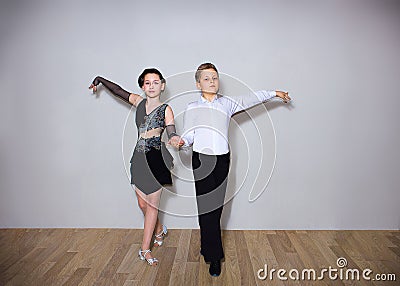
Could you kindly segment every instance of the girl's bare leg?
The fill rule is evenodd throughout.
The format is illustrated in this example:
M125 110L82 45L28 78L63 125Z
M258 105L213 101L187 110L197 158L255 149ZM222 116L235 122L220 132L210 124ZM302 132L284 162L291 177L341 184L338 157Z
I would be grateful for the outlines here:
M138 204L143 213L144 217L146 215L147 203L146 199L146 195L139 190L140 193L138 193L138 189L136 188ZM157 234L161 232L162 230L162 225L159 220L159 219L157 215L157 220L155 228L155 233Z
M136 189L139 207L140 207L144 214L144 228L142 244L142 250L150 249L150 245L153 235L158 219L158 209L160 198L161 193L161 189L153 193L146 195L138 189ZM151 253L147 253L145 258L152 258Z

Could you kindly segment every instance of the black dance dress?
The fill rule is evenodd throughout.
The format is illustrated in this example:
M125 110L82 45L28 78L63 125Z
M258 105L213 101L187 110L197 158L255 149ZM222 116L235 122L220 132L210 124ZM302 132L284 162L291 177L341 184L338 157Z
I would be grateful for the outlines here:
M165 146L165 143L160 140L165 127L165 111L168 104L163 104L153 110L150 114L146 114L146 99L144 99L137 105L136 116L136 123L138 131L138 140L136 145L130 162L131 166L130 170L131 174L131 183L146 194L150 194L158 190L163 186L172 184L171 174L170 170L173 166L173 158ZM145 136L149 134L154 136Z

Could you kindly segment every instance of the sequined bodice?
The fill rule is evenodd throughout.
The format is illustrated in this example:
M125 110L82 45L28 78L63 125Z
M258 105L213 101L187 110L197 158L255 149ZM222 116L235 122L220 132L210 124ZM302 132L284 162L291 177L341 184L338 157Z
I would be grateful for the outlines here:
M137 108L136 115L136 122L138 133L138 140L135 149L135 151L147 153L146 152L150 151L152 147L160 151L161 147L161 136L165 128L165 110L168 104L163 104L156 108L151 112L147 116L146 111L146 98L139 103Z

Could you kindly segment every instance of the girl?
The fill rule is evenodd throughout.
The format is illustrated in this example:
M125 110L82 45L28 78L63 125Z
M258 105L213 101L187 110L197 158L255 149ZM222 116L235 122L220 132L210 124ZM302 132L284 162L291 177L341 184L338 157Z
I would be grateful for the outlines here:
M96 92L97 87L100 83L108 89L116 96L136 107L136 123L138 131L138 139L130 162L131 184L135 185L135 189L139 206L144 214L144 230L142 244L141 248L138 253L141 260L146 260L149 265L158 265L158 260L151 256L150 245L154 230L155 234L154 246L161 246L163 243L163 238L167 233L167 227L161 224L158 218L158 208L162 186L172 184L170 169L172 166L172 158L161 139L162 133L166 129L170 144L177 146L180 141L180 137L175 133L174 116L172 109L167 104L163 104L160 100L160 95L165 88L166 82L160 71L154 68L144 70L138 79L138 84L145 93L146 99L137 94L127 92L118 85L102 77L97 76L93 81L89 88Z

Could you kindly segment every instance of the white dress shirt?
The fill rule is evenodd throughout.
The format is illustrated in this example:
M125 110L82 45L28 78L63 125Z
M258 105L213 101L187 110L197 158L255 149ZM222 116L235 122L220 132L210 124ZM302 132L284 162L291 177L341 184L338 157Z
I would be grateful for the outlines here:
M225 96L216 95L212 101L206 100L203 96L197 101L189 103L186 109L184 117L184 133L181 138L186 143L182 146L187 147L193 145L193 151L210 155L221 155L229 152L228 135L229 124L231 116L238 112L254 106L270 99L276 96L276 92L263 90L244 96L236 96L232 98Z

